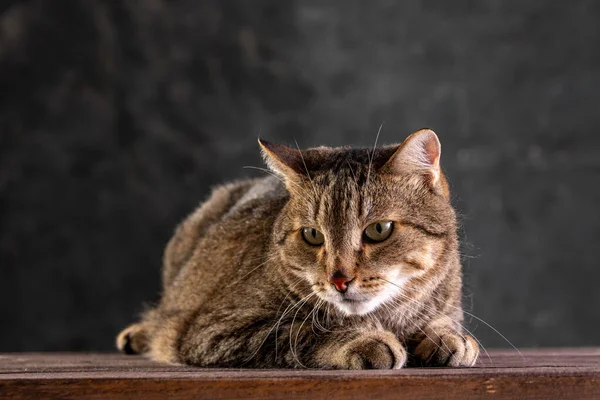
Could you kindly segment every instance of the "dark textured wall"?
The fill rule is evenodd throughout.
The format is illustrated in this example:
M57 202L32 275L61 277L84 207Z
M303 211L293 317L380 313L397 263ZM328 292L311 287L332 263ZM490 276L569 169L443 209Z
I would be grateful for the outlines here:
M261 166L255 139L259 136L286 143L371 146L380 123L385 121L380 142L397 142L419 127L430 126L439 133L443 147L442 163L450 177L455 203L462 214L466 273L465 304L519 346L600 345L599 317L600 161L600 1L337 1L146 1L28 1L4 3L0 11L0 351L111 349L114 336L148 302L157 300L161 252L176 223L207 195L210 185L259 172L241 168L247 165ZM509 346L500 336L474 319L469 324L486 346Z

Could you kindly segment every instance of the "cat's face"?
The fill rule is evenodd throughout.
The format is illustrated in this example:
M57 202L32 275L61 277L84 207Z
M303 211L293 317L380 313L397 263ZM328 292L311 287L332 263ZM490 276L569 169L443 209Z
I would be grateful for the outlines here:
M322 148L304 151L299 165L292 153L279 146L267 145L268 157L278 157L271 161L271 167L284 176L291 197L275 227L274 235L284 266L299 284L308 284L315 296L331 304L347 315L363 315L392 302L400 296L406 284L415 281L434 270L444 254L444 236L455 227L455 216L448 200L447 186L439 168L439 142L430 130L412 136L403 146L390 146L378 149L373 155L371 150L363 149L359 150Z

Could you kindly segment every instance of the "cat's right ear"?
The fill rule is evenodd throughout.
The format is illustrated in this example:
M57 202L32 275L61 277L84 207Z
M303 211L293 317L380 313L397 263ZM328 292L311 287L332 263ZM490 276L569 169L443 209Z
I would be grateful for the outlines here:
M268 167L274 172L287 180L296 180L302 176L306 176L308 172L307 169L302 151L298 149L294 149L284 145L268 142L259 138L258 142L261 148L263 158Z

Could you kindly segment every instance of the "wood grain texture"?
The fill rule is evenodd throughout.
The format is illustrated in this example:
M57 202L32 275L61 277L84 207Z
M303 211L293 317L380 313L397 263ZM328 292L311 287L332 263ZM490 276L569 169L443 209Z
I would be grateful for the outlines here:
M224 399L228 398L295 399L313 398L342 399L468 399L562 399L566 398L589 399L600 399L600 348L581 349L552 349L523 351L524 359L513 351L490 351L490 359L484 355L476 367L468 369L444 368L405 369L394 371L259 370L203 369L154 363L141 357L115 354L63 353L17 353L0 355L0 398L132 398L155 399L168 397L176 399L193 398Z

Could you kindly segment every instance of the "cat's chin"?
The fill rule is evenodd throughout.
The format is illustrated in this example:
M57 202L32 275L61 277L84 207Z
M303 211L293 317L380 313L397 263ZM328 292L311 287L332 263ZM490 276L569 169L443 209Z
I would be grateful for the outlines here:
M358 297L344 295L338 296L331 301L337 309L346 315L364 315L373 311L386 301L392 293L389 291L384 291L370 298Z
M376 309L381 303L381 302L378 298L374 298L370 300L354 300L344 299L335 301L334 304L341 312L347 315L364 315Z

